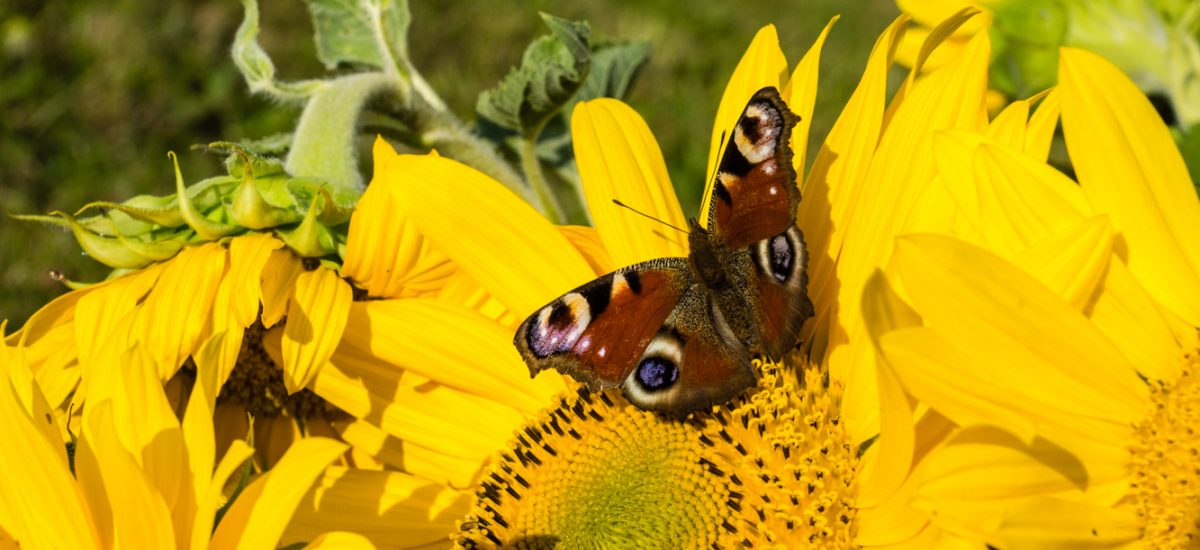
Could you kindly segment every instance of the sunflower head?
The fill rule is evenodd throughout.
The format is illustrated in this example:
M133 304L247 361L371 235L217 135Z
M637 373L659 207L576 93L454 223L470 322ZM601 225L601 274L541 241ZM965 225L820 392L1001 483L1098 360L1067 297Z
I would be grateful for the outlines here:
M785 363L756 362L760 383L729 403L680 421L638 409L615 393L580 390L519 431L511 447L500 455L481 484L472 511L452 537L458 547L561 545L567 547L626 545L633 547L714 546L720 547L809 544L849 544L853 539L855 475L859 463L839 422L840 388L815 366L797 370Z

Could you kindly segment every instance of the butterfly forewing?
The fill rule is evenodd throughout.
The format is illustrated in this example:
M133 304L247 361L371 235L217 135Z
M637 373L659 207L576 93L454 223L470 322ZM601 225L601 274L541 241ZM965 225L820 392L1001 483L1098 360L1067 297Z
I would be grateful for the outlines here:
M662 258L624 268L596 279L566 294L540 309L522 323L515 337L514 343L534 374L552 367L596 389L616 387L624 382L693 279L683 258Z
M740 248L777 235L794 225L799 195L789 142L792 130L798 119L785 105L774 88L763 88L752 97L732 131L722 154L709 207L707 229L719 237L731 248Z

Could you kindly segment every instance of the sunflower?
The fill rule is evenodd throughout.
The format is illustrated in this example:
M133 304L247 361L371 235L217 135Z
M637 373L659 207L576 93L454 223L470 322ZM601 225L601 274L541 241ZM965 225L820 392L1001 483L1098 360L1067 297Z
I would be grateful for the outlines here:
M1084 50L1062 49L1058 72L1062 125L1078 184L1020 149L1021 140L974 134L944 135L938 150L941 172L975 234L963 240L940 235L907 235L898 242L893 264L874 279L865 299L870 308L894 313L872 330L887 369L908 393L963 429L931 453L914 477L926 480L924 498L939 497L929 508L937 523L950 530L975 533L997 546L1111 546L1127 544L1149 548L1194 548L1200 540L1200 499L1196 494L1200 388L1197 384L1200 316L1200 253L1187 243L1200 231L1200 207L1191 180L1169 132L1135 84L1107 60Z
M177 409L182 410L188 389L199 376L220 389L215 408L219 446L221 450L253 428L259 467L269 468L302 433L329 433L329 420L341 414L304 389L339 340L352 296L352 288L333 270L314 260L302 259L271 233L250 233L183 249L169 260L63 295L34 314L21 330L7 337L8 343L25 347L30 366L56 411L81 410L89 400L113 395L111 371L131 346L140 345L153 360L145 365L167 388ZM271 329L281 333L286 348L278 367L262 350L261 337ZM313 328L315 319L321 320L319 331Z
M932 159L937 132L984 129L988 34L980 32L958 58L922 79L908 78L889 104L885 103L886 75L908 19L900 18L879 37L860 85L817 154L804 184L799 220L813 257L810 290L818 315L804 332L805 348L780 363L756 362L760 384L729 403L678 423L635 409L616 393L583 391L553 371L530 379L510 340L518 322L556 296L617 267L655 257L684 255L683 243L650 222L614 207L615 197L671 224L683 220L656 143L641 117L618 100L581 102L572 115L573 143L594 229L552 225L495 180L437 155L397 155L382 143L374 153L377 172L359 208L387 208L392 218L366 232L382 240L399 231L414 240L375 271L402 278L425 257L442 262L450 275L421 293L402 296L381 277L367 299L352 304L344 338L309 387L355 419L335 426L342 438L384 459L391 470L330 473L313 488L282 540L300 543L333 526L365 535L379 546L444 545L446 531L461 546L565 544L659 544L893 546L979 539L940 529L912 498L922 486L908 475L954 428L942 415L916 415L886 369L876 381L875 350L867 333L876 318L862 314L861 290L875 270L889 263L895 235L914 230L950 231L961 224ZM732 125L749 95L763 86L776 86L802 121L792 134L797 168L803 172L823 34L790 75L773 26L758 33L730 81L714 125L714 152L722 130ZM925 52L974 13L966 10L945 22ZM366 488L371 477L387 479L384 498ZM267 338L268 353L280 349Z
M326 438L309 438L292 445L271 471L249 482L245 465L255 451L243 440L236 440L222 453L217 452L212 419L212 392L199 383L191 393L181 422L176 420L153 369L153 356L139 344L132 347L121 357L122 363L112 370L113 388L122 398L93 398L82 417L78 439L69 447L62 445L62 432L71 430L54 419L48 400L26 365L25 349L0 344L0 413L5 419L5 437L17 452L3 452L0 463L0 542L24 548L101 548L126 547L156 548L257 547L275 546L303 492L329 464L345 452L345 444ZM226 483L237 484L236 500L226 498Z

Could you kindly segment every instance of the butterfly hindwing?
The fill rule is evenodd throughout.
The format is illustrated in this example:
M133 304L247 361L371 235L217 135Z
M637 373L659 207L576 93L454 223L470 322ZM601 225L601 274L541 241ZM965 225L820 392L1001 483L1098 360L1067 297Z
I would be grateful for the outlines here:
M799 196L790 142L791 131L799 119L787 107L774 88L763 88L751 98L732 131L719 162L709 205L707 229L722 239L727 246L737 249L777 235L794 225Z
M798 227L792 226L782 233L749 246L755 272L754 281L758 298L754 303L757 307L751 308L755 315L763 352L777 361L796 344L801 327L805 320L813 315L813 306L806 292L808 278L806 269L808 258L802 234Z
M624 395L641 409L659 410L679 417L729 400L746 388L753 385L756 379L751 367L747 347L733 334L720 309L714 305L714 295L699 282L686 289L677 306L652 340L623 385Z

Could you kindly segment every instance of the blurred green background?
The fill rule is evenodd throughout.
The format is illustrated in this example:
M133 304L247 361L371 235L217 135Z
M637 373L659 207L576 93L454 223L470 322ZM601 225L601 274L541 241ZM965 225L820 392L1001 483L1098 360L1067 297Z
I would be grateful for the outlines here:
M250 95L227 53L242 15L241 3L231 0L195 2L10 0L0 3L0 109L0 208L5 214L72 211L92 200L123 200L140 193L171 194L175 186L166 152L177 151L188 182L221 173L218 157L190 150L192 145L223 139L251 139L289 130L299 112ZM815 143L825 134L856 83L876 35L899 13L891 0L714 2L611 0L596 2L413 0L410 44L413 60L438 93L465 119L471 119L477 93L494 85L517 62L530 39L547 32L537 12L590 21L594 35L648 41L653 52L627 99L646 119L661 146L686 213L695 212L699 202L711 124L726 81L756 30L768 22L777 25L784 51L793 65L832 16L842 14L824 50L812 136ZM51 227L16 221L0 216L0 319L9 319L13 331L36 309L66 289L47 275L53 269L76 281L97 281L108 269L84 256L69 233ZM310 19L302 2L262 2L262 42L285 80L320 76L325 71L315 57Z

